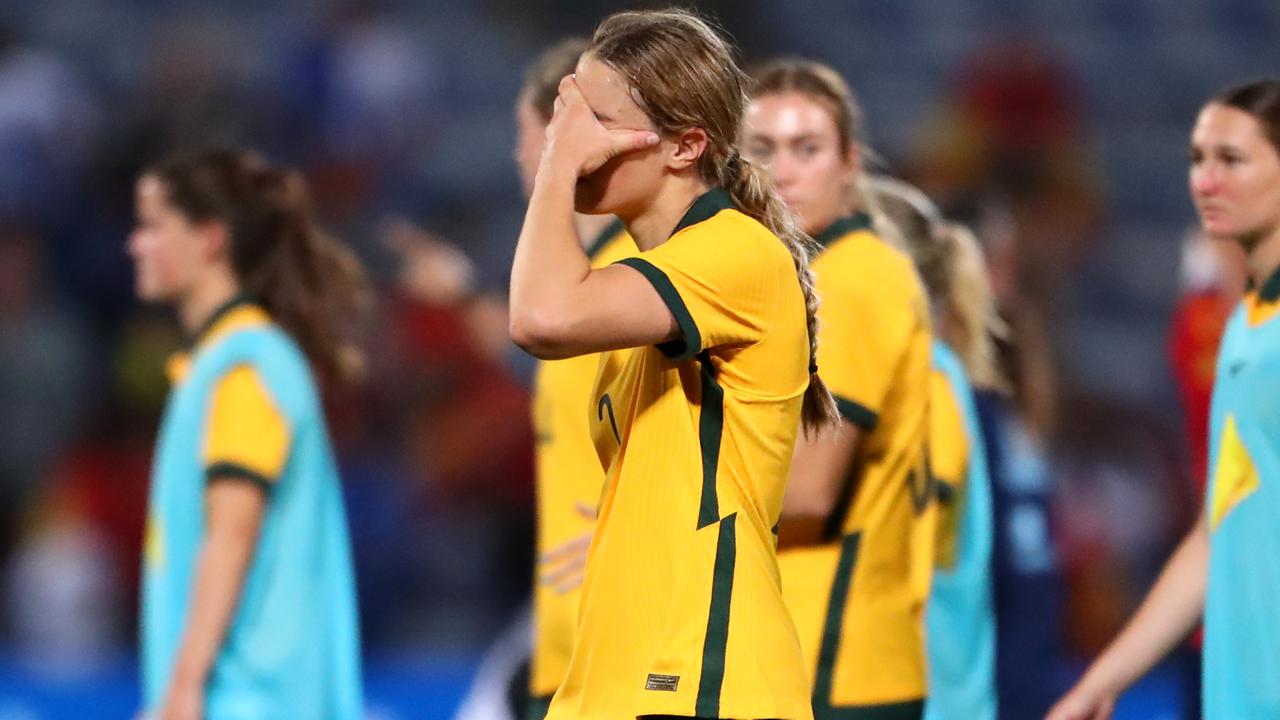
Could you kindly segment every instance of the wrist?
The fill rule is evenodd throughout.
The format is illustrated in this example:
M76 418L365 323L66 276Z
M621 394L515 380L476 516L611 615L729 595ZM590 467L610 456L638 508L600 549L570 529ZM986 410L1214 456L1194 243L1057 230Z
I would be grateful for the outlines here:
M545 177L547 182L561 182L576 183L579 175L579 163L570 158L565 158L561 153L547 152L543 157L539 167L537 179L541 180Z
M196 667L185 665L181 663L175 667L173 675L171 679L171 684L174 689L187 690L198 690L203 688L206 677L206 672Z
M1099 698L1116 696L1123 690L1124 684L1116 677L1114 672L1106 672L1104 668L1095 666L1085 673L1076 686L1079 691L1090 697Z

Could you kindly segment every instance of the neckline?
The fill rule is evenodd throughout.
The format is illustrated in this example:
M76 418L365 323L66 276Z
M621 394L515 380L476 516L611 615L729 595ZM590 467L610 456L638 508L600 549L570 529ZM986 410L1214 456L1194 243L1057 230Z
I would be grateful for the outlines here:
M873 224L870 215L864 212L855 213L838 219L813 238L820 245L825 248L843 236L857 231L872 230Z
M671 234L672 236L689 227L710 219L723 210L735 208L731 195L722 188L712 188L697 198L683 216Z

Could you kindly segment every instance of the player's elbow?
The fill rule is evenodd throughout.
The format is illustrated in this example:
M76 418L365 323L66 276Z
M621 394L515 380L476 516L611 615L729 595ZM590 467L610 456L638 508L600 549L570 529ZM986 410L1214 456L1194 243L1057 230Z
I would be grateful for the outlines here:
M514 343L538 359L558 359L570 356L566 351L568 336L568 326L562 313L553 309L527 306L520 308L512 307L509 320L509 332Z

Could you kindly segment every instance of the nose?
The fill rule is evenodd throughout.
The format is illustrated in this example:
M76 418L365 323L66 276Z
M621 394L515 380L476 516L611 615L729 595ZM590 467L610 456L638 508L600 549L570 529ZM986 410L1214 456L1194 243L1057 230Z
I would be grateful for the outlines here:
M1194 195L1201 196L1210 196L1218 193L1221 187L1221 175L1211 163L1207 163L1198 167L1193 167L1190 176L1191 189Z
M125 248L128 255L132 258L136 259L140 257L142 240L141 236L142 234L140 230L135 229L129 233L126 242Z
M774 179L776 185L780 188L790 187L796 180L797 176L796 163L790 158L786 152L779 151L775 153L771 160L769 169Z

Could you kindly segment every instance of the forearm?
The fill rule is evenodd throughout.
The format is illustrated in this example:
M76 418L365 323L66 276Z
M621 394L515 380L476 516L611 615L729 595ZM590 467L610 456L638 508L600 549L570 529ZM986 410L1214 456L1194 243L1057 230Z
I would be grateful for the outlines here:
M511 278L510 321L513 337L523 346L538 344L548 325L561 319L574 291L591 272L590 264L578 237L574 223L574 192L577 180L576 170L547 158L541 166L514 255Z
M1203 615L1207 579L1209 548L1207 531L1202 521L1187 536L1169 560L1156 583L1137 612L1120 634L1094 663L1080 682L1081 686L1117 694L1146 673L1195 627Z
M243 527L210 527L198 560L197 573L187 626L174 670L173 683L203 686L221 647L237 606L239 597L256 542L256 526L250 530Z
M788 485L784 498L779 533L779 546L784 547L813 544L821 541L829 517L834 510L846 482L853 482L849 477L857 449L858 433L856 427L847 424L843 424L839 432L811 438L802 436L798 439L792 461Z

